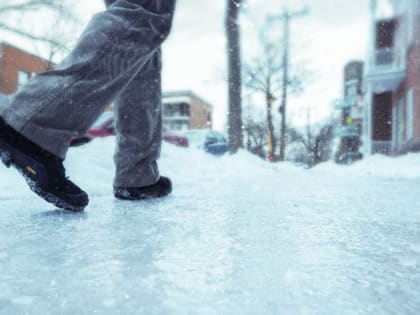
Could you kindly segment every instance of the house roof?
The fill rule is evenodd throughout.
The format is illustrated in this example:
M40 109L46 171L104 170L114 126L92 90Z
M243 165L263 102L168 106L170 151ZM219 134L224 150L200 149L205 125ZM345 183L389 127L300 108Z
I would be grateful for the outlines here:
M171 99L175 99L184 101L188 98L193 98L199 101L205 105L209 110L213 110L213 106L202 98L190 90L180 90L178 91L173 91L163 92L162 96L164 100Z

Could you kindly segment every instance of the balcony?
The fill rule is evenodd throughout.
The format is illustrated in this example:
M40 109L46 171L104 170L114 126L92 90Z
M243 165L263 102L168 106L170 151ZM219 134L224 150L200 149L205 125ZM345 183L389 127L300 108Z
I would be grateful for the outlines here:
M188 116L183 115L179 115L165 116L165 115L162 117L164 121L184 121L188 122L190 119L190 117Z
M393 47L383 48L376 49L372 56L370 56L365 75L365 83L370 85L373 93L379 93L396 90L406 77L406 73L405 52L401 49Z
M166 119L170 119L179 120L186 119L188 120L190 116L190 104L183 102L176 102L172 103L164 103L163 106L163 118Z

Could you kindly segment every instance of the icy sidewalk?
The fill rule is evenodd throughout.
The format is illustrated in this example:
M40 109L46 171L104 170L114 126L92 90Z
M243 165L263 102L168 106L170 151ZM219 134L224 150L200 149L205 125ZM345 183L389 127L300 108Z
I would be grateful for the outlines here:
M162 174L169 175L174 181L174 195L158 201L136 203L115 201L111 196L113 139L105 139L71 151L68 158L68 174L90 193L92 201L86 212L79 214L61 213L31 194L16 173L1 167L0 175L0 314L420 314L420 184L418 154L393 161L379 157L347 169L328 164L308 172L289 165L269 165L244 153L231 157L214 158L197 151L165 146L161 162Z

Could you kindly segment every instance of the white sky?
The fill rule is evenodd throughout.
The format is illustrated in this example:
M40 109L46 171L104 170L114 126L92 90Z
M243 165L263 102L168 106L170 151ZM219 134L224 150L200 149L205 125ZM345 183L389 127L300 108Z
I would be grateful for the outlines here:
M288 105L288 116L295 125L302 125L306 116L302 110L310 106L314 120L319 120L331 115L331 101L341 96L342 90L342 75L344 64L351 60L364 60L369 39L369 0L283 0L248 0L245 15L241 18L245 26L242 32L244 57L253 53L254 39L258 25L267 14L280 14L284 6L297 10L307 4L310 8L310 15L295 20L292 24L292 34L291 61L300 62L304 61L312 77L303 94L298 97L290 97ZM183 89L192 90L214 105L215 129L223 129L225 124L227 109L226 65L224 23L225 0L178 0L172 34L164 45L163 72L163 90L172 90ZM77 0L76 5L84 24L88 22L91 15L104 9L102 0L93 0L85 1ZM0 39L4 39L25 49L33 49L33 44L0 31ZM272 26L278 28L279 40L281 40L282 27L279 22Z

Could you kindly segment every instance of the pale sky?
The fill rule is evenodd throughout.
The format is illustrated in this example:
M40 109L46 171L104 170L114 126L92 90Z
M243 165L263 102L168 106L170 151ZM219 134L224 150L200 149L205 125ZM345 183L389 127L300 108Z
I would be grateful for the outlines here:
M268 14L275 15L280 14L285 6L294 9L299 9L306 5L310 6L310 15L294 20L291 29L292 33L291 62L304 62L312 77L301 96L290 98L288 106L288 116L295 125L302 125L303 109L310 106L314 120L320 120L331 114L331 102L342 94L342 75L344 64L351 60L365 60L369 36L369 0L248 0L242 20L244 26L242 31L243 47L243 58L255 54L255 38L258 25ZM164 91L181 89L192 90L214 106L214 120L216 129L222 130L225 125L227 114L226 60L225 49L224 20L225 0L178 0L172 33L163 47L163 87ZM84 26L88 21L91 15L104 9L102 0L75 1ZM0 38L25 49L33 49L33 44L0 31ZM272 26L278 28L279 40L281 40L282 27L279 22Z

